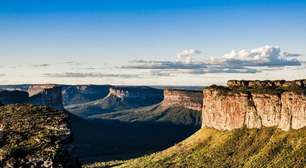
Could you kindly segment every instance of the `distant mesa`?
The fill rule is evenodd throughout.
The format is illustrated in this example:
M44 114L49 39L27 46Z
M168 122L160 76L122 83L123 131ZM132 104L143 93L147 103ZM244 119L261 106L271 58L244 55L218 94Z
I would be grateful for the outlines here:
M88 117L94 115L102 114L116 111L130 109L135 108L152 105L161 102L163 99L163 92L162 90L149 87L139 86L109 86L107 94L105 97L92 101L84 103L78 104L73 104L65 107L67 110L76 115L83 117ZM101 91L104 92L104 90Z
M180 106L189 109L197 111L201 111L202 110L203 98L203 93L200 91L181 90L177 89L165 89L164 92L164 99L162 103L162 106Z
M0 101L4 104L18 104L25 103L37 105L42 105L47 106L54 109L63 110L64 108L62 102L63 102L62 95L62 90L61 86L55 85L49 85L39 84L37 85L31 85L25 86L27 85L6 86L4 87L9 90L0 91Z
M63 101L63 105L66 106L77 104L80 104L88 102L93 101L104 98L108 94L110 86L111 85L63 85L62 88Z
M61 86L53 85L31 85L28 90L29 96L29 101L27 101L31 104L38 105L44 105L54 109L61 110L65 109L64 108L63 103L62 91L62 87Z

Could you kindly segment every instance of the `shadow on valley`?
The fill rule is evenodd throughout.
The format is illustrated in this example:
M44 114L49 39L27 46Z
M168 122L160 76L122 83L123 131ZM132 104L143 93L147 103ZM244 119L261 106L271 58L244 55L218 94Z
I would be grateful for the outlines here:
M146 122L124 122L116 120L100 119L84 119L71 114L72 128L74 139L75 151L82 162L90 163L100 161L123 160L162 150L179 142L191 135L199 129L199 126L173 124L169 122L154 122L150 121Z

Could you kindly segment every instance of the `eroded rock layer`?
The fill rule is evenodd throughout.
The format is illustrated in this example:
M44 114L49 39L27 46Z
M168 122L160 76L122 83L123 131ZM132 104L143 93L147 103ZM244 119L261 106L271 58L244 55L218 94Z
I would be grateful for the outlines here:
M202 127L210 127L222 130L230 130L245 127L250 128L277 127L283 130L295 129L299 129L306 126L306 95L304 81L306 80L297 80L295 81L229 81L228 83L229 87L213 86L207 88L203 91L204 96L202 114Z
M162 103L163 106L182 106L188 109L199 111L203 110L202 109L203 96L202 92L198 91L179 90L173 89L165 89L164 92L164 99Z

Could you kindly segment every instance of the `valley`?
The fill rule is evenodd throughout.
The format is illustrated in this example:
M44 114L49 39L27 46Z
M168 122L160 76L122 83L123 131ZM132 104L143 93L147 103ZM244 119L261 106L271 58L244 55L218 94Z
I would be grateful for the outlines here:
M202 91L189 89L165 88L134 86L88 85L41 85L1 86L0 97L2 118L1 123L7 129L7 122L23 123L23 117L8 118L8 115L19 114L18 109L24 109L20 115L28 116L33 120L42 124L42 120L31 114L31 110L42 115L65 114L65 121L69 129L70 141L55 141L59 143L68 143L70 156L78 160L67 161L75 166L82 164L85 167L95 168L102 167L195 167L259 167L266 166L277 167L281 165L287 167L302 167L306 165L305 121L306 111L306 80L284 81L233 81L228 81L228 86L218 86L214 85L206 87ZM31 164L21 157L37 157L47 164L45 155L34 156L30 153L18 156L22 159L8 162L13 155L9 153L3 153L1 164ZM3 142L8 145L7 137L11 134L0 131ZM48 117L46 121L63 122L56 118ZM33 142L23 142L19 139L13 142L29 145ZM10 151L12 147L2 146L2 151ZM54 160L49 163L58 165L58 161ZM13 112L5 112L6 108ZM22 126L21 130L28 129ZM39 136L32 133L34 137Z

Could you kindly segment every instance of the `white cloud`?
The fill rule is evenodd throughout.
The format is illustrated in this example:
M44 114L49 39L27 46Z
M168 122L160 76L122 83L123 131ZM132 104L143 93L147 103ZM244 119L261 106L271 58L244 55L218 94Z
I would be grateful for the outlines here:
M226 64L233 65L238 64L236 65L253 66L288 66L301 65L301 63L294 57L300 56L300 54L294 54L286 52L281 52L281 49L277 46L271 46L267 45L265 46L250 50L242 50L236 51L234 50L229 53L225 54L221 59L211 59L213 60L218 64Z
M177 54L177 59L178 57L179 61L181 61L185 63L192 63L193 59L193 56L201 53L201 51L194 49L186 49L181 52Z
M178 72L182 72L179 70L185 70L191 74L223 73L255 73L265 71L269 71L269 69L278 68L283 68L289 66L299 66L303 63L296 58L302 55L294 53L282 52L280 48L276 46L270 46L266 45L266 46L261 47L250 50L241 50L235 51L235 50L220 57L212 57L208 59L200 61L193 61L193 55L200 54L200 51L195 49L188 49L183 51L177 55L180 61L162 61L140 60L132 61L129 65L123 66L120 68L129 69L143 69L154 70L156 75L161 74L167 74L171 71L175 70Z

